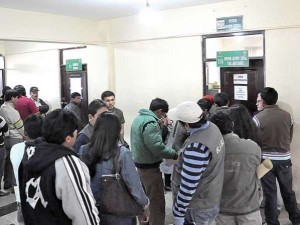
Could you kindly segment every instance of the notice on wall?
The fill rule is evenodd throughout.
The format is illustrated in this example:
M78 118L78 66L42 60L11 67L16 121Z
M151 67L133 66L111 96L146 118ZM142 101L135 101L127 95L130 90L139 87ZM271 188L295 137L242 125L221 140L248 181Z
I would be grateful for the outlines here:
M248 100L248 93L247 86L236 86L235 84L234 89L234 99L237 100Z
M70 93L77 92L81 94L82 89L81 82L81 78L77 77L73 77L71 78L70 79Z
M233 84L248 84L248 79L247 74L234 74L233 79Z

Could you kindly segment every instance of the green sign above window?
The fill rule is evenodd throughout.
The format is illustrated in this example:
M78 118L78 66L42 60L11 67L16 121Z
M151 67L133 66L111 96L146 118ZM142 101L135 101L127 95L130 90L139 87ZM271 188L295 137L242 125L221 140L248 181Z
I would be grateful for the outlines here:
M81 71L82 69L82 59L70 59L66 60L66 71Z
M240 51L219 51L218 50L216 60L217 58L217 67L249 67L249 63L248 50L242 50Z
M243 16L233 16L231 17L227 17L217 18L216 22L216 26L217 32L231 31L234 30L243 30Z

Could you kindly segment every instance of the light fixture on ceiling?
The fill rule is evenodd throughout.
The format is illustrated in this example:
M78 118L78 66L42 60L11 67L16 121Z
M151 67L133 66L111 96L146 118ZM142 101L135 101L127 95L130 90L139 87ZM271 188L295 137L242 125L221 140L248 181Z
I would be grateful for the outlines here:
M140 19L140 20L143 24L152 25L158 22L158 16L155 10L151 7L150 8L150 4L148 0L146 0L146 4L145 6L141 11L139 15Z

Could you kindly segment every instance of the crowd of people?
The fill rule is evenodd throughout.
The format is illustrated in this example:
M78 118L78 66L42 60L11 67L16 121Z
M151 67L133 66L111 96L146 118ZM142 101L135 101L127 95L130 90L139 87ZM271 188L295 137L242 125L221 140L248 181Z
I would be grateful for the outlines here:
M278 94L274 88L266 87L257 95L257 113L253 118L243 104L231 104L226 93L219 93L214 96L206 95L197 102L186 101L169 110L169 105L164 99L156 98L152 100L148 109L141 109L132 124L130 134L130 148L124 137L124 116L122 111L115 107L115 94L110 91L103 92L100 99L93 100L88 107L88 123L86 124L80 109L81 95L77 92L71 93L70 103L63 109L57 109L49 112L49 105L39 98L37 87L30 87L30 98L26 97L25 87L18 85L12 89L6 86L3 90L3 101L0 111L0 174L3 178L4 190L0 190L0 197L15 193L18 206L17 217L19 224L36 225L72 224L77 225L134 225L138 224L165 225L165 191L171 187L173 196L173 216L175 225L262 225L279 225L277 203L278 196L282 196L285 208L293 225L300 225L300 212L292 185L291 143L293 134L293 121L291 115L277 106ZM117 182L123 181L127 191L140 210L135 214L104 210L103 196L105 177L114 177ZM261 164L265 160L270 160L273 166L259 176ZM261 221L260 206L264 197L265 222ZM161 173L162 164L173 175L165 175L165 183ZM110 199L117 210L119 202L113 202L115 193L111 193Z

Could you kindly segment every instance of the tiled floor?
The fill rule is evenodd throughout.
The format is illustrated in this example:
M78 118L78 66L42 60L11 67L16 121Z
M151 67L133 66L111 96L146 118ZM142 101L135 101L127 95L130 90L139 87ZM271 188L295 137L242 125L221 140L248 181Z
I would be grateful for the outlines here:
M167 192L165 196L166 198L166 224L172 224L173 221L171 208L172 206L172 196L171 192ZM0 218L0 225L16 225L18 224L16 218L17 215L16 212L14 212L1 217ZM0 209L7 204L11 203L15 201L14 196L13 194L9 194L11 195L1 198L0 199ZM285 210L282 210L280 217L280 224L283 225L291 225L291 224L288 219L288 215Z

